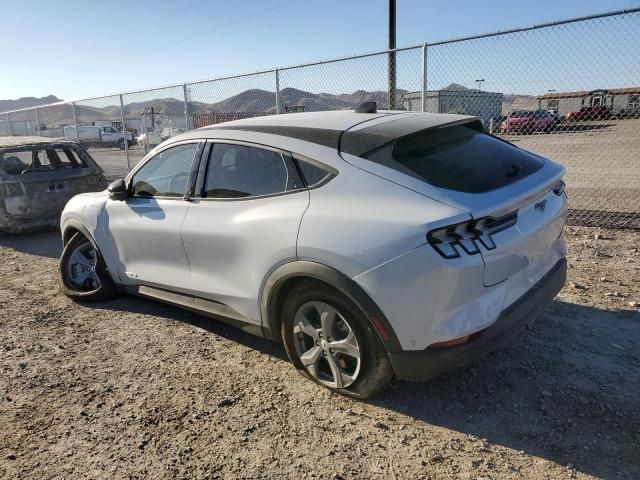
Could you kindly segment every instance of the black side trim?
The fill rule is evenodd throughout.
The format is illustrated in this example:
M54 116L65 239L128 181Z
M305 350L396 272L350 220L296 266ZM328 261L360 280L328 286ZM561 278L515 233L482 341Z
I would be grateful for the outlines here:
M425 381L447 371L463 367L503 345L521 332L541 315L544 309L562 288L566 280L567 263L564 258L557 262L545 276L524 295L502 312L496 322L484 331L475 339L465 344L459 346L446 348L429 348L417 351L403 351L390 354L390 359L397 377L408 380Z
M264 283L260 298L260 305L264 337L276 340L280 338L278 313L276 309L278 303L280 291L286 281L295 278L310 278L322 281L334 287L339 290L358 306L368 319L372 314L378 319L388 335L388 340L381 339L388 353L397 352L401 350L400 342L386 317L375 303L362 288L346 276L338 271L325 265L308 261L295 261L283 265L275 270Z
M158 288L146 285L120 285L119 289L127 293L155 300L210 317L228 324L254 335L261 337L263 336L263 330L259 324L251 322L249 319L225 304L218 302L177 292L171 290Z
M216 127L215 130L237 130L271 134L284 136L321 145L332 148L338 149L340 137L342 131L338 130L314 128L287 126L265 125L250 125L234 126L233 125Z

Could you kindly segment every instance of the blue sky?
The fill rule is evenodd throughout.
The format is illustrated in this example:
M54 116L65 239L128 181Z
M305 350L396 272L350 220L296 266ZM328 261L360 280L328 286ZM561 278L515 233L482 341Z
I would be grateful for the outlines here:
M225 75L382 49L387 45L387 0L267 0L209 1L205 0L173 1L30 1L0 0L0 12L3 28L3 73L0 77L0 99L53 94L68 100L171 83ZM565 18L640 6L640 0L539 0L533 1L473 0L398 0L397 43L401 46L522 26ZM452 80L470 83L474 75L490 76L500 65L484 66L481 58L484 53L476 51L476 64L465 62L438 77L438 66L449 56L462 58L471 53L452 48L450 52L433 52L433 86ZM531 90L580 87L576 82L567 80L566 85L536 83ZM507 51L501 59L514 67L523 59ZM322 91L348 89L336 76L326 81L337 84ZM284 80L299 88L304 87L292 71ZM509 88L495 79L493 86L487 77L486 88L496 90ZM531 51L544 60L544 45L540 43ZM554 78L571 78L570 68L563 64L564 72ZM637 44L628 46L630 54L637 56ZM407 56L407 69L419 59ZM409 79L406 86L412 90L415 80ZM588 54L577 45L578 56ZM532 37L535 42L543 42L539 37Z

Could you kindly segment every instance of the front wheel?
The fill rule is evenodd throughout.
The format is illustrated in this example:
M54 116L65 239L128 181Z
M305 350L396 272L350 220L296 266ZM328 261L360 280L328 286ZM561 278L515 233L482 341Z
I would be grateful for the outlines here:
M313 281L303 281L292 290L285 302L282 314L281 336L290 360L300 373L319 384L344 395L364 399L374 395L387 385L393 375L393 369L380 339L365 316L356 305L338 291L324 284Z
M97 249L90 240L80 233L76 233L66 245L61 256L58 272L58 279L61 292L68 297L75 300L88 301L97 301L106 300L115 296L116 292L115 286Z

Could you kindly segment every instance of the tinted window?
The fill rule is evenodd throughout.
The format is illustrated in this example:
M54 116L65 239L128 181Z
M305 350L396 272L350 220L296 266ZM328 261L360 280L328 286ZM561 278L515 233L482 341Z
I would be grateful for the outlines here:
M525 177L541 168L544 162L537 157L508 143L486 134L465 126L453 126L448 128L419 132L396 140L363 156L370 160L423 180L436 187L471 193L485 192L504 186Z
M311 187L323 181L326 177L332 174L327 170L309 162L303 160L297 159L298 164L307 186Z
M182 197L186 192L194 156L197 149L197 144L193 143L176 146L163 151L152 158L133 176L132 185L132 192L134 196L152 197L157 196Z
M288 156L284 156L278 152L240 145L226 144L215 144L211 151L205 184L204 196L208 198L236 198L275 194L302 188L302 183Z

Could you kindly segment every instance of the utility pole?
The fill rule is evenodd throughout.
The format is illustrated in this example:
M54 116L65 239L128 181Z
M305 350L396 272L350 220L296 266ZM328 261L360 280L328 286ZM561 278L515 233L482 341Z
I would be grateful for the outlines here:
M475 81L478 85L478 91L481 91L481 84L486 80L483 78L481 79L476 79Z
M395 108L396 98L396 51L390 51L388 54L388 107L390 110ZM396 46L396 0L389 0L388 27L388 48L391 50L395 50Z

